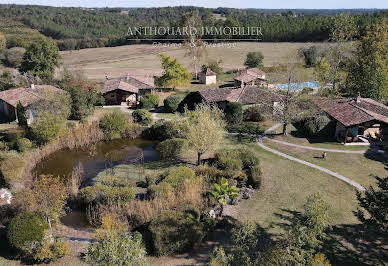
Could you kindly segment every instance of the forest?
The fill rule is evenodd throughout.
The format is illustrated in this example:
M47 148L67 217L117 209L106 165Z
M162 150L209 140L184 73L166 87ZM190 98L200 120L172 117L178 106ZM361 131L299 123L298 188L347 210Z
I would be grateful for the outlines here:
M161 26L180 27L183 22L182 15L197 9L204 27L261 27L263 34L263 41L270 42L316 42L328 40L331 25L336 15L346 10L277 10L243 9L221 8L213 9L194 7L132 8L107 8L95 9L16 5L0 5L0 20L5 20L23 24L28 28L36 30L42 34L56 40L60 50L70 50L88 48L116 46L138 43L137 36L126 36L128 27L152 27ZM355 10L345 11L353 15L362 35L366 26L381 20L388 15L388 11L376 10ZM236 35L224 36L202 36L207 39L231 39L246 39L255 38L255 36L240 36ZM7 38L7 47L24 46L12 38ZM147 38L164 39L171 36L161 35L163 36L154 35Z

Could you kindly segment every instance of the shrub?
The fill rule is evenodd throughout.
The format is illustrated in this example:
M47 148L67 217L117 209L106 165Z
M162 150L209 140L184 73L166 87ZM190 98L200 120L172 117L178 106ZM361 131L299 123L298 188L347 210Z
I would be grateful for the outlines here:
M17 140L17 147L18 151L22 152L26 151L32 147L32 143L29 139L25 138L22 138Z
M250 68L260 67L263 66L263 61L264 57L262 53L263 52L248 52L245 60L244 65Z
M21 62L26 49L21 47L12 47L4 52L5 59L5 63L9 66L14 68L18 67Z
M181 166L172 170L162 182L167 183L173 186L174 188L179 186L183 184L185 180L190 179L194 179L196 176L194 171L187 167Z
M48 224L43 218L38 215L34 213L24 212L25 213L20 213L11 220L7 230L7 237L11 245L20 251L22 251L25 255L29 255L33 254L34 250L33 250L36 245L41 243L45 235L45 232L48 228Z
M179 131L179 125L175 122L177 121L158 121L155 123L143 133L143 137L147 138L147 139L163 141L167 139L178 138L182 138L182 136Z
M177 110L180 103L183 99L183 96L181 95L169 95L164 101L164 111L166 112L175 113Z
M0 151L8 151L9 149L8 145L3 141L0 141Z
M246 149L239 149L238 151L238 155L242 162L243 166L244 169L251 168L259 164L260 162L259 158L251 151Z
M42 246L39 249L34 256L34 260L38 263L49 263L54 261L66 255L70 254L71 251L70 246L68 243L61 240L57 238L52 242L48 240L44 242Z
M93 186L86 187L80 190L79 195L80 199L84 204L88 204L92 202L97 202L105 204L118 203L127 202L135 198L135 194L136 190L132 187L112 187L101 184L97 184Z
M260 122L265 121L265 118L263 110L258 106L251 106L244 111L243 116L243 120L245 121L256 122Z
M140 108L145 109L149 109L158 107L159 103L159 97L155 94L150 94L148 93L141 97L140 102Z
M159 143L156 147L157 151L159 152L161 157L165 159L177 159L183 148L185 144L185 140L183 139L176 138L174 139L168 139L164 141Z
M234 125L230 125L226 126L227 131L231 133L240 133L251 134L255 134L257 135L262 133L263 131L258 123L250 122L245 122L238 124Z
M227 104L225 110L225 117L228 122L228 123L235 124L241 123L243 119L242 104L237 102L231 102Z
M131 233L125 230L120 231L115 228L103 232L99 233L95 243L91 244L86 254L86 261L91 265L125 265L142 266L147 265L146 251L144 247L141 234L137 232Z
M148 124L152 123L152 116L150 112L146 110L140 109L139 110L135 110L132 114L132 115L134 122L139 123L143 125L150 125Z
M319 115L321 116L309 117L305 117L298 119L294 120L293 123L294 127L297 129L298 133L304 136L310 136L327 135L331 129L331 121L328 117L324 115Z
M172 186L168 183L163 182L157 185L152 185L148 188L147 192L151 199L153 199L157 197L168 198L168 197L173 191L174 190Z
M218 168L222 170L233 171L241 171L243 166L242 162L240 158L238 158L238 154L233 150L224 150L222 151L217 153L215 157L216 159Z
M19 181L22 177L26 166L26 162L22 156L16 154L14 155L9 157L5 160L1 162L0 168L1 174L5 182L8 186L12 186Z
M100 129L103 131L106 137L111 138L119 137L121 133L123 133L127 127L127 123L125 114L120 111L115 110L115 111L108 113L104 114L104 116L100 119L99 124Z
M126 187L136 185L136 181L133 179L127 178L123 178L118 176L110 175L104 175L100 174L94 179L95 183L99 183L106 186L115 187Z
M63 120L60 118L48 112L44 112L39 115L39 116L35 122L33 123L31 127L34 140L40 145L43 145L57 138L60 134L63 128Z
M246 170L246 171L248 178L248 185L252 186L252 188L256 189L260 188L261 184L262 173L261 169L259 165L255 165L255 166Z
M128 123L126 128L125 129L121 134L121 135L123 138L134 139L140 137L145 128L145 127L136 123Z
M178 252L182 252L192 248L192 246L203 238L204 234L203 229L200 223L187 218L185 213L177 211L165 211L164 213L152 221L149 227L152 237L152 241L154 252L157 256L162 256Z

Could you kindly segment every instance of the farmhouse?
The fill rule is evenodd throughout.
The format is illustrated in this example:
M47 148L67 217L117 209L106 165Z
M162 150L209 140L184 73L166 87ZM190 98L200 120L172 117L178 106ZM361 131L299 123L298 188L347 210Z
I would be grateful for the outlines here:
M249 105L258 104L273 107L279 106L282 101L284 96L270 91L266 89L261 88L254 86L248 86L241 88L218 88L206 89L188 94L185 98L180 104L178 110L182 111L186 105L189 110L195 109L195 105L200 103L213 104L217 104L218 107L223 110L225 109L227 103L232 102L238 102L244 105Z
M37 85L31 84L31 87L24 87L12 89L0 92L0 112L8 121L13 121L17 120L17 115L16 108L19 101L26 110L26 116L28 124L32 123L34 116L33 104L37 102L42 99L44 99L50 94L64 93L64 91L60 89L50 85Z
M388 107L369 98L364 98L358 97L356 98L326 99L321 99L317 101L318 106L329 116L336 121L335 137L340 141L346 144L349 143L361 143L369 144L369 142L374 141L388 140Z
M216 84L217 80L217 76L215 72L214 72L209 68L208 68L200 73L199 74L199 80L201 84L209 85L214 84Z
M145 80L140 80L131 76L127 75L126 77L115 78L111 79L107 79L104 84L102 91L103 97L104 95L106 105L125 105L133 107L136 107L141 96L147 93L152 93L154 89L154 78L149 78Z
M256 85L257 86L264 86L266 83L266 73L257 68L250 68L241 72L236 76L234 78L235 86L237 87L252 86Z

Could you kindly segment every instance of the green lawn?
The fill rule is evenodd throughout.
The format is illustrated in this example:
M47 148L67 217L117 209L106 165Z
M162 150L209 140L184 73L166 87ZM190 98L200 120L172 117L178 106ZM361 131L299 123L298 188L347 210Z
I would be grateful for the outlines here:
M383 162L388 160L379 154L370 155L341 153L329 152L327 154L327 158L325 159L320 158L322 152L293 147L290 146L272 142L268 140L263 140L264 144L270 147L292 156L315 164L321 166L345 176L359 183L364 186L367 186L375 184L375 175L382 177L386 176L387 172Z

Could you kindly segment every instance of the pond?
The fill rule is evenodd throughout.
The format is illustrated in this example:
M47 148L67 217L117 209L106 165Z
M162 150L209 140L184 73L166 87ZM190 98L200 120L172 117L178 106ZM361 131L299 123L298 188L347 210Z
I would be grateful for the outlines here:
M37 164L34 170L34 174L40 175L41 174L60 176L64 178L69 178L71 175L74 168L79 165L82 165L85 183L89 182L101 172L107 168L107 165L112 166L123 163L123 158L117 158L123 156L106 156L110 154L131 154L139 150L142 150L144 155L144 162L154 161L159 159L159 155L155 148L156 142L142 139L136 139L132 140L126 139L119 139L117 140L103 141L87 147L69 150L69 149L62 150L55 152Z

